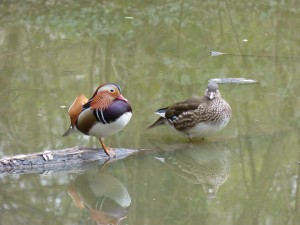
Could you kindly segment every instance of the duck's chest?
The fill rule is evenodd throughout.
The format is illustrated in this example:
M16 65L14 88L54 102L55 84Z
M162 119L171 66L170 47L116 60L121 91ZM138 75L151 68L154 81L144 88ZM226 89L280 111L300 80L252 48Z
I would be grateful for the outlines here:
M85 134L98 137L104 137L109 136L117 132L123 128L128 123L131 118L132 114L132 110L130 106L127 102L121 101L115 101L107 108L103 110L99 109L92 110L91 108L86 109L81 112L78 118L76 126L78 130Z
M94 124L88 132L88 135L94 136L99 138L104 137L110 136L116 133L122 129L127 125L131 118L132 114L131 112L127 112L123 114L115 120L109 123L106 123L104 124L100 122L94 123Z

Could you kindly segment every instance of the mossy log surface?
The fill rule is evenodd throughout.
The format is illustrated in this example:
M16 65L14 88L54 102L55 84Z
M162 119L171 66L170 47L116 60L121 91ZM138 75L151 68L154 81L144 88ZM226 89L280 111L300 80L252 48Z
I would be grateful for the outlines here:
M59 172L73 172L85 170L94 165L100 164L104 164L106 162L112 162L118 160L123 159L131 155L139 152L139 149L131 149L115 148L114 150L116 154L116 158L108 157L102 149L89 148L79 147L74 147L70 148L56 150L48 150L41 152L23 155L16 155L11 157L7 157L0 159L0 174L26 174L30 173L43 174L49 174Z

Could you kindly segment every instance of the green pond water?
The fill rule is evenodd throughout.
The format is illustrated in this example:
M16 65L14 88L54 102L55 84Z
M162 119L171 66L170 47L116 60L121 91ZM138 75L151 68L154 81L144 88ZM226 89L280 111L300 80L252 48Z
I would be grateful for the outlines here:
M29 1L0 1L0 157L52 150L57 150L75 146L100 147L98 139L77 134L62 137L70 122L66 111L77 95L82 93L90 97L98 85L107 82L114 82L121 86L123 95L128 99L133 109L133 116L129 124L119 134L106 138L105 143L112 147L134 149L139 148L153 150L110 163L105 166L98 164L85 170L55 173L45 170L43 174L0 174L0 224L120 224L124 225L175 224L297 225L300 220L300 163L300 99L300 4L296 1L217 1L175 1L171 0L157 1L71 1L67 0ZM156 120L155 110L196 95L202 95L210 78L240 77L257 80L257 84L219 84L222 96L230 104L233 111L232 119L225 129L204 141L190 142L167 127L162 127L150 130L145 129ZM211 56L210 51L228 53L227 55Z

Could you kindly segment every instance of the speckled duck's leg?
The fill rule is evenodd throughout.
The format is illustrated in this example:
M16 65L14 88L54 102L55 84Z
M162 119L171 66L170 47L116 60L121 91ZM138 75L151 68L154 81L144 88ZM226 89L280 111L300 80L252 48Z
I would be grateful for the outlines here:
M116 156L116 155L113 149L109 147L106 146L103 141L101 137L99 140L105 153L110 157L112 156L114 159Z

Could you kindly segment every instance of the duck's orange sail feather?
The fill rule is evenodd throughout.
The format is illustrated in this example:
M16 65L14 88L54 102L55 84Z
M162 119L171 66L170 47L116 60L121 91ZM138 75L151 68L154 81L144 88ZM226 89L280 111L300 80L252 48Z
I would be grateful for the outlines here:
M70 107L68 111L69 117L70 115L71 123L72 127L74 127L77 119L79 115L82 110L82 106L90 100L83 95L79 95L75 100L73 103Z

